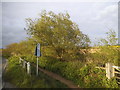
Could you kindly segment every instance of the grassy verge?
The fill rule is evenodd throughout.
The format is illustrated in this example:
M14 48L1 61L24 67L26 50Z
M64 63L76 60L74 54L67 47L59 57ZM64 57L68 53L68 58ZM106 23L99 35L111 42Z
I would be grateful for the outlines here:
M58 74L63 77L74 82L74 83L82 88L119 88L117 82L115 78L110 78L112 79L108 80L105 74L105 70L99 69L95 67L98 66L94 63L89 63L77 61L61 62L63 61L56 60L56 58L50 57L40 57L39 60L39 66L45 69L53 72ZM27 55L26 60L36 63L36 58L33 58L31 61L30 56L29 58Z
M61 62L61 61L54 59L56 58L48 57L40 57L39 60L39 66L47 70L51 71L60 75L63 77L72 81L76 84L82 88L119 88L119 87L117 83L115 78L111 78L109 81L105 75L105 70L100 69L96 68L95 69L96 65L93 63L89 64L78 61ZM50 85L51 84L53 84L51 82L43 80L43 78L44 74L43 76L40 72L41 77L40 75L39 78L42 78L42 79L39 80L41 81L39 81L37 77L35 80L35 78L33 75L32 80L33 81L29 80L29 76L27 74L23 76L25 77L28 77L27 81L28 81L25 85L23 84L25 86L30 85L31 83L31 87L39 87L40 85L36 84L40 82L42 83L44 84L40 86L42 87L49 87L49 85L56 88L56 86L54 86L54 82L53 85ZM16 63L15 65L17 65L17 68L19 66L17 62L19 61L16 61L11 59L10 61L11 63ZM20 71L21 70L16 70L16 74L19 71L25 73L26 73L23 69L22 70ZM31 60L28 56L26 59L27 61ZM62 85L58 84L57 86L62 87L65 85ZM11 65L13 65L15 64L10 64L9 68L10 70ZM36 61L36 58L35 58L31 61ZM48 86L45 84L48 82L49 82L49 84ZM34 69L31 71L35 71L35 68L31 68ZM9 70L9 74L6 75L10 76L10 72ZM35 83L36 80L37 79L38 82ZM17 81L15 82L19 82L21 81ZM34 82L34 86L33 83L30 82L33 82ZM22 84L18 85L20 84L17 85L19 86ZM56 84L58 83L56 82L55 82ZM27 78L23 79L24 80ZM16 60L18 60L17 58ZM11 75L13 75L12 73ZM20 76L22 76L21 74Z
M66 86L58 81L55 80L49 77L41 72L39 72L39 76L37 77L36 77L34 72L33 71L31 76L27 74L25 69L22 68L22 66L20 66L18 59L19 58L14 57L12 58L9 59L9 60L7 69L4 76L5 81L7 81L11 83L17 87L20 88L66 88ZM31 69L35 71L35 68L31 67L33 68Z
M78 61L73 61L75 62L71 61L67 62L63 62L53 59L55 58L45 57L41 57L39 61L39 65L43 68L47 69L48 70L56 73L64 77L65 78L70 80L77 84L79 86L83 88L118 88L118 85L115 78L111 78L109 81L105 75L105 70L100 69L96 68L95 69L96 65L94 64L90 64L82 63Z

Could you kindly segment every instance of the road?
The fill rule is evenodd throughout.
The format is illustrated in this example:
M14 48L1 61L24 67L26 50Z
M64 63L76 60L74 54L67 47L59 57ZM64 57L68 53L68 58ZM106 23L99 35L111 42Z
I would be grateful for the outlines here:
M0 56L0 88L1 90L3 86L2 81L2 72L4 72L6 65L6 59L5 59Z
M1 90L3 86L2 79L3 81L2 77L2 73L5 71L6 63L6 59L2 58L2 56L0 56L0 88Z
M0 72L1 70L0 77L0 89L3 88L14 88L16 87L8 82L3 81L3 80L2 76L5 71L7 64L7 59L3 58L0 59L1 60L0 63Z

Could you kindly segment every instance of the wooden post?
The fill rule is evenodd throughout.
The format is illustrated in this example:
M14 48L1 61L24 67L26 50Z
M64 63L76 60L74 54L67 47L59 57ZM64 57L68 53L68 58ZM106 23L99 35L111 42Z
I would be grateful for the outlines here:
M113 65L113 63L106 63L106 77L109 79L115 76L114 72L114 68L112 67Z
M27 61L23 60L23 68L27 67L26 66L26 62Z
M30 62L27 62L27 73L30 74L31 73L30 70Z
M21 62L21 58L19 58L19 65Z
M20 58L18 59L20 59L19 62L21 64L23 60Z

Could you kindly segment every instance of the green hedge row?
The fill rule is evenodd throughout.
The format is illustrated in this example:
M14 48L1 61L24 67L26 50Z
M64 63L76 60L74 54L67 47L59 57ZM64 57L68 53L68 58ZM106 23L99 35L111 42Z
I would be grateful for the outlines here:
M79 61L74 61L64 62L54 59L56 58L48 57L40 57L39 59L39 63L40 67L44 68L48 70L56 73L62 76L67 79L71 80L75 83L82 88L118 88L118 85L115 78L113 78L109 80L106 78L105 74L105 70L100 69L96 68L95 69L96 65L94 64L88 64L82 63Z
M99 69L95 67L98 66L94 63L92 63L88 64L84 62L85 63L78 61L73 61L65 62L57 60L56 58L50 57L46 56L48 57L40 57L39 60L39 66L45 69L56 73L67 79L68 79L72 81L77 85L82 88L117 88L119 87L117 83L115 78L113 78L109 80L107 78L105 74L105 70ZM32 56L26 56L28 57L24 57L24 59L28 60L28 61L36 63L36 57Z
M38 77L34 76L37 74L35 73L33 75L33 72L31 76L27 74L26 69L23 69L21 64L19 64L19 57L12 57L10 58L9 59L7 69L4 76L5 81L9 82L19 88L62 88L60 87L66 88L66 85L63 84L58 81L55 80L49 77L41 72L39 72L39 76ZM32 68L30 69L34 70L34 73L36 70L37 69L31 66Z

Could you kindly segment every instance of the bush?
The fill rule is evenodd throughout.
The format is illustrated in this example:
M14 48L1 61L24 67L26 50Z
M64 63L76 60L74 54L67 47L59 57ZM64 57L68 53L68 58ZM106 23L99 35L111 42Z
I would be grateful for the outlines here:
M99 49L100 51L95 52L97 53L92 53L87 56L90 57L93 62L91 63L101 64L99 63L104 64L108 62L115 63L113 64L118 65L119 59L118 61L119 57L120 56L118 56L120 52L119 48L114 47L110 46L103 46L99 47Z
M44 74L40 72L38 73L40 73L38 77L36 77L36 76L32 74L32 76L28 75L26 72L26 70L21 67L19 63L19 58L17 57L12 57L8 59L10 60L9 61L7 69L4 77L5 81L7 81L11 83L17 87L20 88L57 88L64 87L62 88L66 87L65 85L53 79L52 79Z
M97 66L94 64L86 64L82 63L79 61L74 61L76 62L71 61L67 62L63 62L56 60L52 59L54 60L50 59L48 61L46 57L46 60L45 57L43 61L41 57L41 63L40 61L39 65L47 69L48 70L52 71L66 78L67 79L71 80L75 83L82 88L118 88L118 87L117 83L115 79L112 79L108 80L105 75L105 70L103 70L95 68Z

